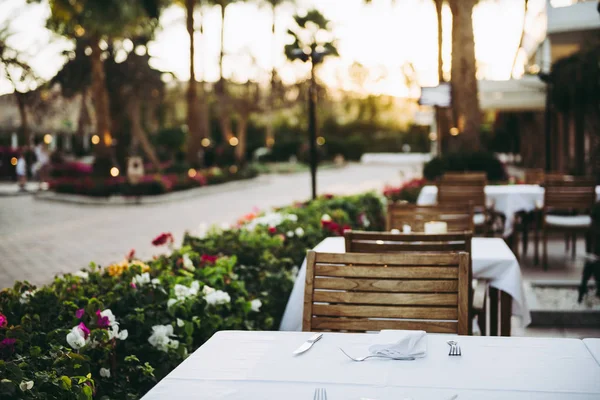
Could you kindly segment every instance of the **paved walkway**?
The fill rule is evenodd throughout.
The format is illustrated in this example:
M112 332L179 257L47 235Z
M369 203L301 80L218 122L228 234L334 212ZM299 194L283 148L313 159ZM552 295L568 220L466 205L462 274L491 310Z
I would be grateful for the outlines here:
M18 196L0 197L0 288L11 286L15 280L26 280L38 284L49 282L58 273L75 271L86 266L91 261L104 265L121 260L132 247L143 260L157 253L157 249L151 246L151 240L162 232L172 232L179 242L186 230L191 231L197 230L201 223L212 224L231 223L255 207L262 209L290 204L294 201L307 199L310 195L310 182L308 173L303 174L262 176L257 179L255 185L240 185L235 182L222 185L222 190L190 199L161 204L137 206L91 206L56 203L37 200L32 196ZM349 194L363 192L370 189L380 189L387 183L400 184L399 168L392 166L361 165L353 164L341 169L321 171L318 177L319 193Z

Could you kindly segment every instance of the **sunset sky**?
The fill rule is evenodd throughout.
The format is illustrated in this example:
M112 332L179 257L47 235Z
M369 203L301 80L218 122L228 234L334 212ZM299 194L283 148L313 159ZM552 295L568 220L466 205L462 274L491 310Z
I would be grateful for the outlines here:
M382 93L405 97L408 93L401 71L404 63L411 62L416 69L419 85L426 86L436 85L437 39L435 9L432 0L374 0L372 5L364 5L362 0L298 0L298 9L308 9L318 4L318 9L331 20L341 57L327 60L319 72L320 78L332 87L357 90L348 77L348 68L355 60L369 68L372 77L362 90L366 93ZM272 57L270 27L271 15L269 7L258 7L258 1L231 5L227 10L225 76L238 81L249 79L267 79ZM474 14L474 26L480 77L488 79L508 79L523 23L523 2L519 0L483 0L476 8ZM10 44L26 52L29 61L43 79L51 78L65 61L60 52L71 47L70 43L49 33L43 26L48 12L47 7L36 5L26 5L26 0L0 0L0 25L10 20L11 31L15 33ZM181 80L189 79L188 43L183 9L172 7L164 12L156 39L149 47L153 67L172 72ZM219 50L220 11L217 7L202 9L206 35L197 45L197 73L211 82L218 78L217 62ZM286 31L291 24L295 8L286 4L278 11L277 54L275 62L284 81L291 82L304 77L306 73L305 65L286 63L282 48L288 39ZM451 18L447 8L444 13L444 49L445 69L449 71ZM10 86L5 82L0 82L0 93L10 92Z

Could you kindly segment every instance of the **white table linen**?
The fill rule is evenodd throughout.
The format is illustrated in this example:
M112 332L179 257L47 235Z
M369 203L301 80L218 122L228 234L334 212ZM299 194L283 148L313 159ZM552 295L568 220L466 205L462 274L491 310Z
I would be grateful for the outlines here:
M530 324L531 318L524 291L520 266L514 254L501 238L472 238L472 247L473 278L488 280L490 285L509 294L513 298L512 311L513 315L520 316L525 327ZM280 331L302 331L302 324L303 304L306 273L306 258L299 271L284 313L280 327ZM313 249L318 252L335 253L345 253L344 237L331 237L325 239Z
M583 341L586 346L598 363L600 366L600 338L589 338L587 339L583 339Z
M506 237L512 233L515 214L520 211L532 211L536 208L536 204L543 205L544 195L544 188L538 185L489 185L485 187L486 198L493 201L495 209L506 216L504 235ZM437 187L432 185L428 185L423 187L417 200L417 205L431 205L437 203ZM600 186L596 186L596 191L597 201L600 201Z
M310 400L316 387L325 387L330 400L377 399L446 400L457 394L459 400L472 399L591 399L600 397L600 367L580 339L565 339L505 337L475 337L428 334L427 339L428 350L426 357L411 361L397 361L378 359L361 362L352 362L338 350L338 346L357 352L365 351L378 337L373 334L324 333L324 337L309 351L300 356L293 357L291 352L312 335L307 332L230 332L219 332L174 370L143 398L147 400L168 399L269 399ZM462 357L449 357L446 340L459 340L462 351Z

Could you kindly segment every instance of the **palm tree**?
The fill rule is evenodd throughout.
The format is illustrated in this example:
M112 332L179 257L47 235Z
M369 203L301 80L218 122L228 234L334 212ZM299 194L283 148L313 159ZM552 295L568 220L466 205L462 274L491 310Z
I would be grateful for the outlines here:
M271 87L269 99L268 122L266 132L266 146L271 148L274 143L274 137L273 116L275 107L276 77L275 59L276 57L275 53L276 31L276 22L277 8L284 3L295 3L297 0L262 0L265 2L271 7L272 13L272 45L271 47L273 52L272 56L271 75Z
M313 9L304 16L295 15L294 18L296 25L293 29L289 29L288 33L293 39L293 43L289 44L285 46L285 53L288 59L292 61L297 60L310 63L311 67L309 97L309 141L311 172L312 190L312 198L316 200L316 179L317 157L316 143L317 133L316 106L317 98L316 67L322 63L327 55L338 56L338 52L332 39L328 40L318 39L320 36L324 37L331 36L329 25L330 21L326 18L317 10Z
M90 58L92 90L92 96L96 117L96 130L101 139L95 147L96 158L106 160L111 158L112 135L109 100L106 83L106 77L103 64L101 42L105 40L109 41L128 36L133 33L138 34L142 31L152 31L157 24L162 0L139 0L125 2L121 0L54 0L50 2L51 14L47 23L52 30L71 39L85 39L91 50ZM103 162L104 168L103 174L107 172L108 162ZM42 0L29 0L40 2Z
M476 74L476 63L472 15L474 7L479 0L448 0L453 15L452 30L452 103L454 116L460 133L460 148L464 151L478 151L481 147L480 135L481 113L478 96L478 86Z
M523 11L524 13L523 17L523 21L520 38L519 43L519 45L515 53L511 70L511 77L513 76L514 70L517 63L520 48L522 46L525 33L526 20L528 7L529 0L524 0L524 7Z

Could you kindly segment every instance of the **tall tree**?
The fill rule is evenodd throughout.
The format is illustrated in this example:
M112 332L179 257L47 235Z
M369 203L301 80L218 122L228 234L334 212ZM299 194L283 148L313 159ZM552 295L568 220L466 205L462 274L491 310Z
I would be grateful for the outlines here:
M276 27L277 8L284 3L295 3L295 0L264 0L271 8L272 12L271 31L272 31L271 44L272 58L270 84L270 91L268 109L268 120L266 130L266 143L267 147L272 147L274 143L274 128L273 121L275 106L275 96L277 83L276 60Z
M524 5L523 12L523 23L522 25L520 37L519 44L515 53L511 70L511 77L513 76L514 70L516 66L518 59L519 52L523 43L524 38L525 34L526 20L529 0L524 0L523 5Z
M28 88L29 84L36 81L36 77L31 67L23 58L19 51L8 44L10 33L8 27L0 27L0 77L4 77L11 85L13 89L13 93L18 107L21 123L20 134L21 138L20 141L22 145L30 144L30 133L27 109L35 93L24 90L22 88Z
M101 139L99 144L95 146L95 150L97 161L104 160L96 165L102 165L100 173L107 174L110 162L106 160L112 158L111 145L113 140L111 123L109 98L106 85L106 77L103 62L103 43L134 34L140 35L141 31L152 31L158 22L159 12L162 0L134 0L130 1L114 0L54 0L49 3L51 14L48 21L48 27L54 31L68 38L75 39L85 39L88 43L90 50L92 93L93 102L96 113L96 130ZM30 0L39 3L42 0Z
M478 95L478 85L476 75L476 63L472 15L474 7L478 0L448 0L453 15L452 30L452 61L451 76L453 112L460 132L460 149L464 151L477 151L481 149L480 133L481 119L481 112Z

